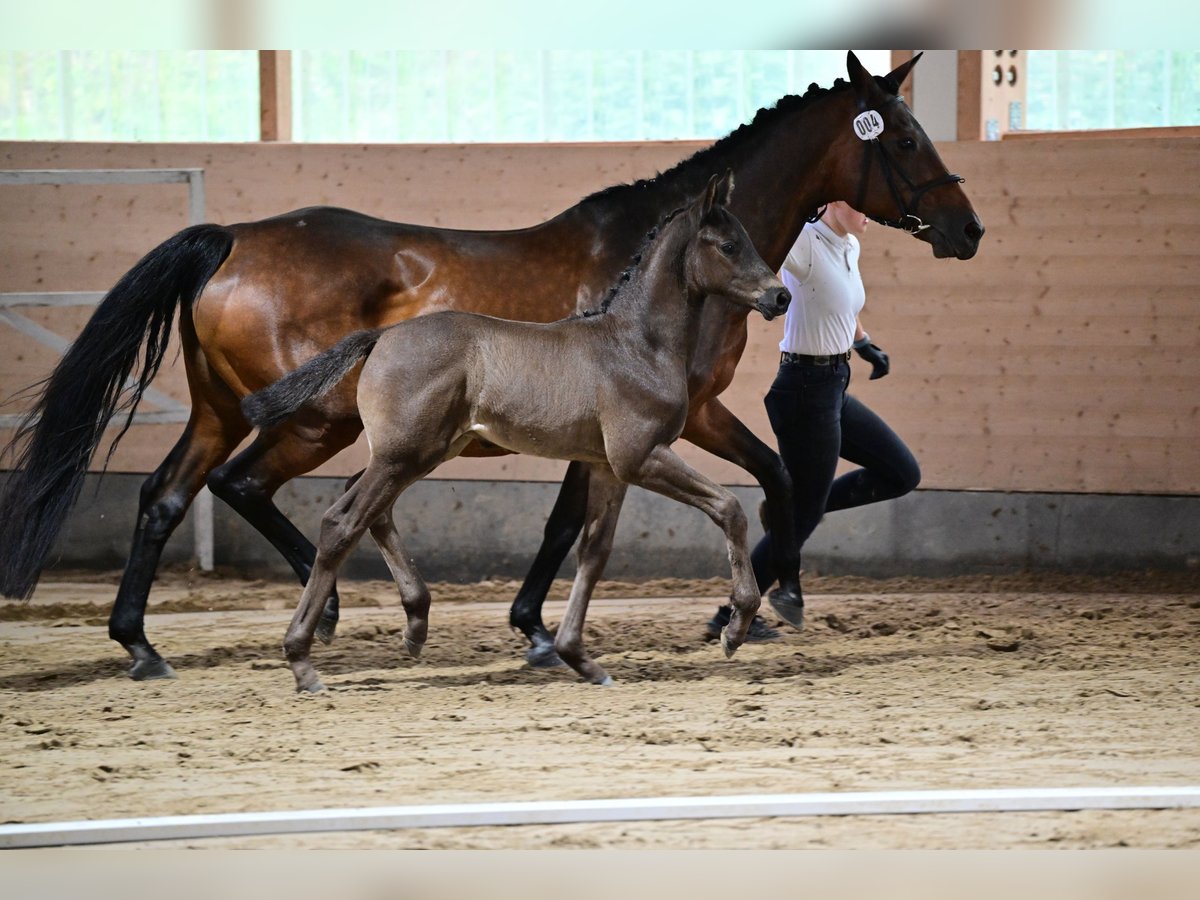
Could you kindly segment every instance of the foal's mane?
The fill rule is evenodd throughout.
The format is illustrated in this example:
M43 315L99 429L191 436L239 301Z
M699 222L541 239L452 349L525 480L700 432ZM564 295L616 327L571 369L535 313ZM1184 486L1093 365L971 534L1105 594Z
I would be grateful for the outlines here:
M770 107L760 108L750 123L742 125L724 137L667 170L651 178L613 185L588 195L580 203L585 204L613 199L629 192L641 192L678 184L686 186L707 178L722 167L713 163L753 141L759 133L782 117L805 108L817 100L830 94L850 89L850 83L839 77L829 89L812 82L804 95L786 95ZM876 76L876 80L885 89L894 92L899 89L890 78Z
M653 227L646 234L641 245L627 266L621 273L614 284L609 288L598 307L584 311L570 318L588 318L606 313L617 295L630 282L637 271L649 247L675 217L687 208L681 206L668 213Z

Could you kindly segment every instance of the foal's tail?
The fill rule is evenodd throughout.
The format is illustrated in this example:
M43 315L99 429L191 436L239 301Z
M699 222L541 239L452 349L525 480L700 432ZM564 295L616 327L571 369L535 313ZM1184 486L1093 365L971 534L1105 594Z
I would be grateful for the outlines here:
M218 225L198 225L185 229L153 249L114 285L49 377L28 389L38 397L0 457L14 452L13 470L0 493L0 592L9 597L27 598L32 592L64 520L78 496L90 462L110 420L118 411L129 410L123 427L109 448L106 464L131 423L134 410L158 370L168 345L177 306L187 309L231 251L234 234ZM140 359L140 374L130 378Z
M358 331L346 337L329 350L315 357L267 387L244 398L241 402L242 411L247 421L265 431L284 421L310 399L325 394L341 381L358 362L369 355L384 329Z

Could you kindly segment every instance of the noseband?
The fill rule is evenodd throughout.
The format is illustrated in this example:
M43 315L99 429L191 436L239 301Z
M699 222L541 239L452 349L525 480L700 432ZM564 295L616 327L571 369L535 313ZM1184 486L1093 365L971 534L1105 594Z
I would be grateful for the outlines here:
M896 219L885 219L867 215L873 220L883 225L896 228L915 235L931 227L923 222L916 214L917 205L926 192L940 185L965 182L964 178L956 174L947 174L931 180L921 185L916 185L896 164L876 135L866 142L876 148L879 163L892 196L900 212L900 217ZM868 146L864 151L860 180L860 187L855 209L862 210L870 174L872 155ZM897 177L902 181L909 191L909 198L906 202L897 183ZM888 102L898 102L901 98L897 95ZM865 110L865 104L860 101L860 111Z

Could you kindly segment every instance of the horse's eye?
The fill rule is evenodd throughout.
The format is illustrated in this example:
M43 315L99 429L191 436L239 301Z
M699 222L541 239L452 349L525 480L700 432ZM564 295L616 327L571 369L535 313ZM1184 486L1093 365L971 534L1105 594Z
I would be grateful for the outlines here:
M732 256L737 248L736 242L728 241L720 245L719 249L725 256Z
M898 143L899 147L904 150L911 150L916 148L916 141L911 138L902 138Z

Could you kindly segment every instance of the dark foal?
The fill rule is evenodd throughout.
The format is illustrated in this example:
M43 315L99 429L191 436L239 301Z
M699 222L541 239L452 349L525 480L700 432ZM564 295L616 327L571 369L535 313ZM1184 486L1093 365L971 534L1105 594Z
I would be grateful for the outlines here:
M270 428L305 404L313 404L364 358L356 398L370 448L370 462L323 518L314 568L283 644L299 690L316 691L323 687L310 660L311 644L339 566L369 528L396 579L408 620L404 643L415 658L426 640L430 593L404 550L389 512L399 493L477 438L513 452L577 461L589 469L589 498L576 578L555 641L555 651L586 680L606 685L612 679L584 650L582 632L589 598L606 562L627 484L638 485L701 509L724 530L732 571L732 618L720 638L727 656L740 646L760 600L750 565L746 517L734 494L689 467L670 447L683 430L688 408L687 378L699 314L706 304L722 302L760 311L768 319L785 311L791 296L757 253L743 227L725 207L731 175L712 179L703 195L670 218L644 249L641 259L596 314L546 324L519 323L460 312L442 312L381 330L358 332L276 384L242 401L249 421Z

